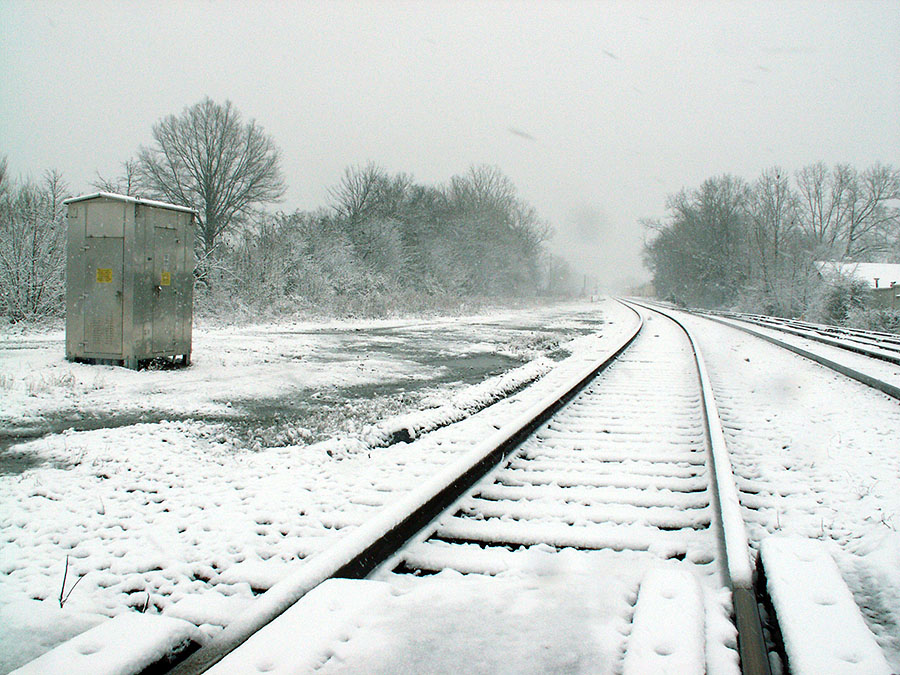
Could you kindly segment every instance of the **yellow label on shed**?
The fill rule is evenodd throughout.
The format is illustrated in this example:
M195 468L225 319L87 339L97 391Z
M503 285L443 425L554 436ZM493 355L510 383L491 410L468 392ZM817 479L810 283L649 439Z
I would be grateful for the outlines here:
M112 283L113 277L112 269L108 268L97 268L96 273L96 283Z
M171 276L170 272L166 271L161 271L161 279L160 286L167 286L171 285Z

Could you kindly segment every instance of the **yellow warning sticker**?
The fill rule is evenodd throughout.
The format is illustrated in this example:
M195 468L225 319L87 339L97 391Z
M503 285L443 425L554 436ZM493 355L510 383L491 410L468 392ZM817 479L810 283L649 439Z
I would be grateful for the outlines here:
M96 273L96 283L111 283L113 279L112 269L108 268L97 268Z
M171 277L170 272L166 271L161 271L161 279L160 286L169 286L171 283Z

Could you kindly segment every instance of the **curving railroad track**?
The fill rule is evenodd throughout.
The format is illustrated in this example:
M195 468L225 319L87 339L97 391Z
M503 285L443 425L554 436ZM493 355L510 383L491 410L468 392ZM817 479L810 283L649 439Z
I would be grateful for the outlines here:
M251 666L270 620L289 622L290 605L327 578L350 577L400 584L448 570L490 576L529 569L536 550L545 556L563 552L582 557L587 567L628 581L632 606L621 609L631 620L617 648L626 672L675 664L702 664L702 671L740 666L745 673L769 672L752 585L750 556L733 481L721 441L715 409L690 338L678 323L660 313L634 309L637 316L644 314L630 338L615 352L511 426L500 430L454 471L359 530L316 561L260 598L255 613L228 627L220 637L175 668L173 672L237 672ZM685 593L680 603L701 608L691 639L676 651L652 645L670 632L652 613L662 597Z

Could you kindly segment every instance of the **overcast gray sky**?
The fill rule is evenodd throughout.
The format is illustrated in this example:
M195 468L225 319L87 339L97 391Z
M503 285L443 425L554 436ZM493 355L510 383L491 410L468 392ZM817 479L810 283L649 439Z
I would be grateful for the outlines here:
M97 171L111 177L141 144L150 144L152 123L204 98L231 99L247 118L255 118L280 146L288 187L282 210L321 207L346 166L375 161L391 172L409 172L420 182L440 183L480 162L499 166L557 231L554 247L566 252L578 267L606 281L640 277L640 218L662 216L666 195L726 171L751 179L775 163L791 171L813 161L900 164L900 2L717 2L713 3L479 2L32 2L1 0L0 17L0 154L7 154L12 174L38 176L47 168L61 169L74 192L88 191Z

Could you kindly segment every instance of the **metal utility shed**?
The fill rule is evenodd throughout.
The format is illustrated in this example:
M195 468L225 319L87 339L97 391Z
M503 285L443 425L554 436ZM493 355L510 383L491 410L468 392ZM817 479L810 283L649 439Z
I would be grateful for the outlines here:
M192 326L193 254L195 211L185 207L111 193L99 192L66 200L68 212L66 359L118 364L137 369L140 362L160 357L180 358L184 366L190 363Z

